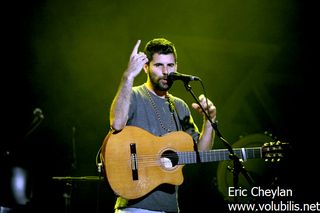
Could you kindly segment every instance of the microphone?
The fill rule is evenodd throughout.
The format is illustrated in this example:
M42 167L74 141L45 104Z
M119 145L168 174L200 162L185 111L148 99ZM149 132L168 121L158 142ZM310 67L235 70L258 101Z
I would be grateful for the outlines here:
M25 137L29 136L40 124L44 118L44 116L41 109L39 108L35 108L33 112L34 117L30 125L29 130L26 134Z
M185 82L194 81L200 81L201 79L199 77L190 75L184 74L177 72L172 72L168 74L168 79L172 81L179 80L181 80Z
M44 116L41 109L39 108L35 108L33 112L33 113L36 117L37 118L43 119L44 117Z

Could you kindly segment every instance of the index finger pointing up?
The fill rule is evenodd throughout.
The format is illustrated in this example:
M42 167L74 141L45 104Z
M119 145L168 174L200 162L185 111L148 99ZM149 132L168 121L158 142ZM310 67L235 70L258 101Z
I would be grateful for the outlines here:
M134 48L131 54L131 56L132 56L138 53L138 49L141 42L141 40L138 40L137 43L136 43Z

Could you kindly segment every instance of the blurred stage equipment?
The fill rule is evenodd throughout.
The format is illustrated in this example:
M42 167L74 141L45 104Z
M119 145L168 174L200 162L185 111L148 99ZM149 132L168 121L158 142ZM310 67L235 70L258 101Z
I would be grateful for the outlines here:
M19 150L16 146L5 150L0 150L0 207L1 213L6 212L14 212L18 209L20 209L29 204L32 198L33 189L33 185L31 175L29 170L19 163L18 156L15 152ZM24 139L25 139L35 131L40 124L44 118L41 108L35 108L33 111L33 119L25 135L23 135Z
M238 177L238 187L245 189L250 190L252 186L264 186L271 187L276 184L278 178L277 175L277 171L272 163L267 162L262 159L251 159L242 163L248 173L252 178L254 182L253 185L247 181L247 179L240 173ZM219 191L222 195L226 201L233 202L251 202L253 198L249 196L240 196L234 197L228 196L228 188L234 186L233 165L233 161L222 161L218 163L217 174L217 186ZM272 134L264 133L256 133L258 134L253 134L242 137L235 143L233 144L233 148L244 147L259 147L268 142L273 142L277 140L272 137Z
M78 177L68 176L62 177L56 176L58 177L52 177L52 180L58 181L63 183L64 187L64 191L62 195L62 196L64 200L64 212L67 213L74 212L74 210L72 207L72 198L73 190L75 183L82 182L99 182L104 183L104 178L100 176L82 176ZM98 198L97 196L96 212L99 212L99 198L100 184L98 184L97 187L97 192Z

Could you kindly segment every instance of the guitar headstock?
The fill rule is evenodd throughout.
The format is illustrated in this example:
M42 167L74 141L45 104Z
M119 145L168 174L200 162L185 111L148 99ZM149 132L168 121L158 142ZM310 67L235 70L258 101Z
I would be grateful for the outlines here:
M266 162L278 162L283 158L285 157L289 148L289 143L285 142L278 141L274 142L267 142L263 144L262 149L262 155Z

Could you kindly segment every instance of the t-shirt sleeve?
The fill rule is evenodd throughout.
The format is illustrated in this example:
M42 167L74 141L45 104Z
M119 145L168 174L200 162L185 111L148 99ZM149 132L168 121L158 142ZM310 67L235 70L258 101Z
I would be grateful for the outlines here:
M194 121L189 108L187 104L183 101L182 100L179 108L181 109L178 109L178 115L181 126L183 131L184 131L191 135L194 141L197 142L199 138L200 133L198 128Z

